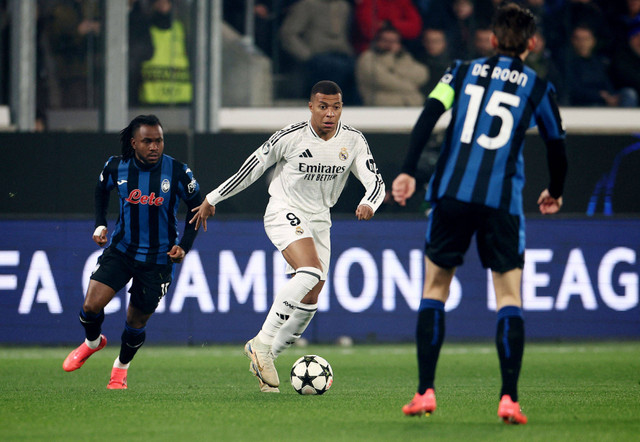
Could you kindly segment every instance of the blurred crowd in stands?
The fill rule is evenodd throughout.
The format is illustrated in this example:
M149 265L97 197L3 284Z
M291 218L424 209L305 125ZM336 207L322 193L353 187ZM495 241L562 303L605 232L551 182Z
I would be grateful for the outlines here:
M453 60L486 57L493 54L491 43L491 17L501 0L254 0L254 41L257 48L271 59L274 76L274 96L275 100L305 99L312 84L321 79L332 79L343 87L345 104L373 106L421 106L427 95ZM525 62L555 85L560 106L637 107L640 90L640 0L520 0L536 15L538 22L537 45ZM97 107L100 98L99 80L103 70L101 0L38 0L37 43L38 109ZM189 104L192 99L190 34L194 0L129 0L129 101L132 106ZM1 0L0 47L2 51L2 102L6 103L8 94L9 36L8 0ZM223 0L224 21L240 34L244 34L246 7L244 0Z
M366 105L393 106L419 106L453 59L483 58L493 54L491 43L491 17L502 0L298 0L289 2L283 13L279 34L282 49L298 69L313 81L317 63L333 67L329 72L344 85L351 101ZM556 86L561 106L583 106L636 107L640 91L640 0L521 0L536 15L538 24L537 45L525 62ZM347 80L352 74L355 81L355 87ZM270 2L258 2L268 9ZM318 45L318 35L322 35L322 43Z

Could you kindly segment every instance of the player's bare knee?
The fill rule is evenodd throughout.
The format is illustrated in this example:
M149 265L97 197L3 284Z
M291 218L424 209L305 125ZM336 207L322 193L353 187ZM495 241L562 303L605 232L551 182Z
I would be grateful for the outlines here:
M96 302L93 300L85 299L85 301L83 304L83 311L88 314L97 315L101 313L104 307L104 306L100 305L100 303Z

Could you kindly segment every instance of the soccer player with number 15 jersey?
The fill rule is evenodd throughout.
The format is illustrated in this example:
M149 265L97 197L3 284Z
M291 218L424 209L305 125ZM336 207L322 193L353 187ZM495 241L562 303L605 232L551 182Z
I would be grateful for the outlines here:
M502 378L498 416L506 423L526 424L527 419L519 407L517 387L524 348L524 326L520 288L524 262L525 238L522 193L524 182L523 144L526 130L536 125L546 145L550 178L548 188L542 191L538 200L541 214L551 214L560 210L567 165L563 130L553 86L522 63L534 45L535 20L530 11L512 3L499 7L494 18L492 42L497 55L465 62L455 61L431 93L412 132L409 149L401 173L393 182L392 193L396 202L403 206L415 191L415 175L418 159L439 117L451 108L451 117L435 170L429 183L426 199L431 203L425 245L425 281L416 330L419 382L416 395L402 410L407 415L428 414L436 410L434 378L445 329L445 304L456 268L460 266L474 234L482 266L491 269L496 296L497 314L496 342Z

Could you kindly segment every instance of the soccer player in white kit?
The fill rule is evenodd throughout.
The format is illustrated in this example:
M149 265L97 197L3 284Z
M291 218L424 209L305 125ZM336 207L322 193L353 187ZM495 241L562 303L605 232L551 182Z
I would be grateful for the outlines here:
M196 214L191 221L197 229L201 225L207 231L207 217L215 215L215 206L220 202L240 192L258 179L270 167L275 164L275 172L269 187L270 198L264 216L265 231L272 242L282 253L293 276L278 292L259 333L245 344L245 353L250 359L250 370L258 378L262 392L278 392L279 380L274 363L275 358L301 336L317 310L318 296L327 277L330 259L330 208L337 202L351 171L365 187L365 193L355 212L357 220L370 220L385 198L385 187L365 138L361 132L340 121L343 103L342 91L336 83L329 81L319 81L311 90L309 105L311 120L290 125L276 132L261 146L251 154L236 173L207 195L202 204L193 210Z

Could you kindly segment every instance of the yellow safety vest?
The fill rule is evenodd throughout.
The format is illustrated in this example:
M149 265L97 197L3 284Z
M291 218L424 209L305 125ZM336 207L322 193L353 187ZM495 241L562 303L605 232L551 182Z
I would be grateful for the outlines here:
M186 53L185 34L182 23L174 20L172 26L166 30L154 26L150 28L152 43L154 48L154 54L152 58L142 63L142 83L139 95L142 104L183 104L192 102L192 86L190 77L189 60Z

